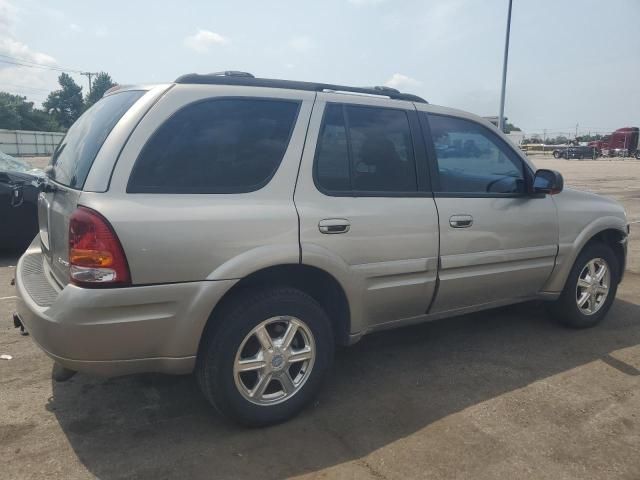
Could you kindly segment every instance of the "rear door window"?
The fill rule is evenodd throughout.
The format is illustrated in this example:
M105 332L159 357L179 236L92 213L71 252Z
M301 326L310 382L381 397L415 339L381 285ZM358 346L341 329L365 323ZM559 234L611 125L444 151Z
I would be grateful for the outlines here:
M329 104L326 108L317 150L315 172L317 185L321 189L330 193L349 192L385 195L389 192L400 193L417 192L416 166L409 120L405 110L364 106Z
M112 129L133 104L147 92L143 90L130 90L112 94L100 100L90 108L72 125L65 136L56 149L51 160L52 169L48 175L57 182L75 189L82 189L91 167L99 151Z
M238 193L254 191L266 185L278 168L287 149L300 105L298 101L247 98L248 99L212 99L188 105L169 118L154 134L142 150L131 173L127 189L131 193Z

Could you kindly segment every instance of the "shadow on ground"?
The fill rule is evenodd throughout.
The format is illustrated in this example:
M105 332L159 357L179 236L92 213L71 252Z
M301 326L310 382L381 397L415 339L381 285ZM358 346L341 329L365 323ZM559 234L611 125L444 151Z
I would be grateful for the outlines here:
M640 374L636 369L609 356L611 351L640 344L640 306L618 299L605 323L591 330L574 331L561 328L547 320L542 304L530 303L367 336L357 345L339 352L330 376L318 401L293 421L263 430L246 430L226 422L211 409L200 394L193 377L142 375L105 380L79 375L67 383L55 383L48 408L53 411L81 462L100 479L123 478L213 477L218 478L280 478L321 469L358 458L413 433L446 416L544 378L599 359L631 376Z

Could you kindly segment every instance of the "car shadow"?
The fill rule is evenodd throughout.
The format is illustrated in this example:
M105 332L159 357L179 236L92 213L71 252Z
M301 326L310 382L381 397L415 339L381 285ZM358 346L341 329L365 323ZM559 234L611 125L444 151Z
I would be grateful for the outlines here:
M315 471L362 457L456 412L545 378L599 359L629 375L640 374L635 368L610 356L612 351L640 344L640 306L618 298L605 322L596 328L576 331L560 327L548 321L542 303L534 302L371 335L352 347L340 350L324 388L317 401L291 422L264 429L244 429L224 420L203 399L192 376L175 377L151 374L109 379L92 378L80 374L65 383L53 383L53 394L48 407L55 415L79 459L93 474L102 479L127 478L281 478Z

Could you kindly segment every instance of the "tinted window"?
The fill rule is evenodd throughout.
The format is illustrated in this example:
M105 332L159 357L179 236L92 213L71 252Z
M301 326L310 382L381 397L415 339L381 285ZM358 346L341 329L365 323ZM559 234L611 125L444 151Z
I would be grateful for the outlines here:
M351 191L351 186L346 129L344 120L343 109L342 105L329 105L326 109L317 150L316 173L319 184L325 189L332 191Z
M400 110L370 107L334 105L327 106L319 141L316 159L316 177L319 187L332 192L417 192L415 160L407 112Z
M429 115L429 123L436 152L439 175L439 187L436 191L455 193L524 193L525 187L523 162L498 136L483 126L471 121L447 116Z
M252 191L262 187L276 171L285 153L299 107L299 102L253 99L215 99L189 105L172 116L157 130L142 151L133 169L128 187L128 192L175 193L228 193Z
M49 175L58 182L73 188L82 188L91 167L101 147L114 126L133 104L146 92L142 91L126 91L110 95L100 100L90 108L72 125L52 156L51 162L52 168Z

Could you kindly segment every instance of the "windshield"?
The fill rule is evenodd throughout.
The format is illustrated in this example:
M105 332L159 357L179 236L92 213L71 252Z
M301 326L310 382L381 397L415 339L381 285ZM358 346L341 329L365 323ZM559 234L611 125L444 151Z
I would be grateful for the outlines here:
M40 177L44 176L44 172L40 169L34 168L26 162L20 159L11 156L0 151L0 171L5 172L9 172L26 173L31 175Z
M115 125L128 110L145 92L141 90L132 90L110 95L102 99L86 111L70 128L66 135L56 149L51 160L52 169L49 173L50 177L61 184L74 188L81 189L98 152L109 134Z

